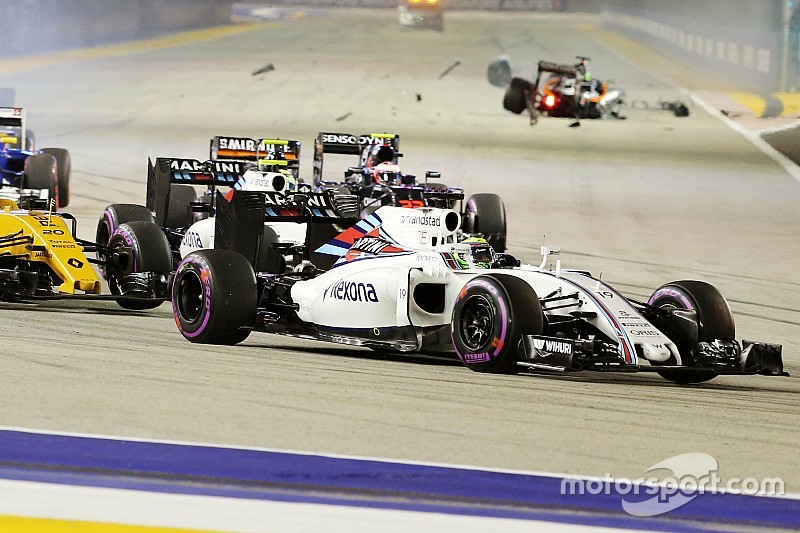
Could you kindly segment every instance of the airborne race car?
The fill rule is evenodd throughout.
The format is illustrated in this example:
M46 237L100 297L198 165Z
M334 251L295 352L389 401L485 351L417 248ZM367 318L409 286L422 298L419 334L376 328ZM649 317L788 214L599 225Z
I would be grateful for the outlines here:
M515 77L511 80L504 96L503 104L505 109L516 114L528 111L531 125L537 124L540 114L554 117L579 119L618 118L622 102L622 91L605 82L592 78L586 70L587 57L578 56L579 62L574 65L559 64L548 61L539 61L536 78L532 83L520 77ZM502 64L495 61L490 67L490 81L492 76L492 68Z
M22 196L31 196L35 191L40 199L56 199L58 209L68 206L70 196L69 185L71 170L71 159L68 151L61 148L46 148L36 151L32 132L26 128L24 109L16 107L0 107L0 198L7 199L19 203Z
M512 373L522 368L556 371L583 370L628 372L653 371L676 383L698 383L723 374L783 375L781 345L735 340L734 321L726 301L714 287L699 281L678 281L659 287L645 303L632 300L586 272L544 268L550 251L543 247L544 260L540 266L521 266L508 254L497 254L486 242L456 243L461 215L456 211L431 208L404 209L386 205L315 250L336 259L331 269L280 274L265 273L253 268L258 248L261 219L251 218L251 232L239 225L235 231L250 235L240 243L247 254L238 253L237 246L189 253L178 266L172 285L173 313L181 334L191 343L237 344L255 330L389 350L455 353L468 368L484 372ZM245 202L233 203L233 211L241 210ZM253 200L253 214L264 213Z
M463 215L464 222L460 235L464 238L478 236L487 239L498 252L504 252L506 248L507 225L503 201L498 195L491 193L472 194L465 203L463 189L427 181L440 178L440 172L426 171L424 183L418 183L417 176L404 173L399 166L400 151L398 134L376 133L360 135L320 132L315 140L313 175L313 185L316 190L334 190L358 196L360 200L362 218L385 204L409 208L422 207L453 208L464 203ZM358 155L359 159L358 165L349 167L344 174L344 181L323 179L324 154Z

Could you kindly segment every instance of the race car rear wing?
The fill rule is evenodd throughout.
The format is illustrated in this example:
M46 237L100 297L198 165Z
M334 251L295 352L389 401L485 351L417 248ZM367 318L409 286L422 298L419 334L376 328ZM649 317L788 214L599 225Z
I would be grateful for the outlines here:
M255 162L260 170L269 170L273 167L277 170L281 168L287 168L291 170L295 178L299 178L300 149L301 145L300 141L267 138L255 139L242 137L216 136L210 140L210 159L219 161L224 160Z
M399 150L399 134L381 133L372 133L357 135L346 133L338 133L320 132L315 139L313 169L313 182L316 187L322 182L323 158L324 154L358 155L362 158L360 165L364 166L364 149L377 144L389 144L395 152L395 160L403 155Z
M8 144L25 149L26 143L25 113L23 108L15 107L0 107L0 144ZM9 135L3 135L1 130L10 130L8 129L19 130L19 134Z
M213 189L219 186L233 187L244 172L244 163L236 161L208 161L202 162L194 159L172 158L157 158L155 163L148 159L148 177L147 182L146 205L154 215L154 222L162 227L168 218L169 200L171 188L170 184L203 185Z
M303 259L309 260L319 268L328 269L334 264L328 256L316 252L317 248L351 225L358 221L358 203L356 197L348 195L334 195L330 192L290 193L234 190L229 202L218 190L216 194L215 248L235 250L243 254L253 266L256 272L272 272L276 267L276 255L285 254L295 255L299 250L263 242L264 226L274 222L306 223L306 240L299 252ZM272 246L271 250L264 254L259 253L261 246ZM265 259L269 265L258 265L259 258Z
M548 61L540 61L538 64L538 78L542 72L546 72L566 76L577 78L579 74L578 70L574 65L560 64Z

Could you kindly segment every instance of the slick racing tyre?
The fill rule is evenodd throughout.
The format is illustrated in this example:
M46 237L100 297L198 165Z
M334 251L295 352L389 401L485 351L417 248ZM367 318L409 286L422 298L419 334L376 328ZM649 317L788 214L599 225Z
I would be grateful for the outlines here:
M167 217L164 222L164 226L171 229L180 228L188 228L193 222L193 218L190 204L198 199L193 187L189 185L173 184L170 187L169 204L167 212Z
M505 275L482 275L470 280L459 293L454 308L451 323L451 337L456 353L463 364L474 371L497 373L515 373L517 369L519 343L522 335L537 335L544 332L544 316L537 294L528 284L518 278Z
M25 161L25 169L22 184L23 189L47 190L50 199L55 199L58 203L58 191L56 161L52 155L48 154L36 154L28 157Z
M68 206L70 198L71 157L67 149L57 148L45 148L41 150L43 153L52 155L56 161L58 193L58 204L59 208L64 208Z
M136 221L140 221L153 222L153 218L149 209L144 206L132 204L111 204L105 209L101 218L98 223L96 233L95 242L102 247L107 247L111 236L121 224ZM98 266L104 279L108 279L106 264L102 263ZM99 250L95 253L98 259L105 262L108 258L104 251Z
M504 96L503 103L503 108L518 115L527 109L527 101L526 92L532 89L532 84L528 81L522 78L514 77L507 89Z
M172 293L173 313L181 334L189 341L204 344L234 345L246 339L252 329L257 311L257 282L252 267L244 256L235 251L217 249L194 252L186 256L178 267L173 280Z
M512 78L512 71L507 58L503 57L498 57L489 64L487 71L487 77L490 84L496 87L505 88L509 86Z
M706 282L686 280L668 283L656 290L648 300L649 305L663 309L680 309L695 310L697 315L697 335L692 335L681 329L665 327L665 333L676 345L683 359L691 362L691 351L698 342L712 342L716 339L735 339L735 326L733 317L727 302L716 288ZM704 382L712 379L718 375L713 370L677 371L664 370L657 372L664 378L679 384L687 384Z
M491 193L480 193L470 197L467 201L464 215L463 232L471 234L482 234L495 250L501 253L506 251L506 238L507 232L506 215L503 201L498 195Z
M33 131L29 129L26 129L25 136L25 145L20 147L29 151L35 151L35 135Z
M146 221L130 221L119 226L110 237L107 247L113 250L129 249L131 254L123 254L124 262L108 270L108 283L112 294L124 296L129 294L132 298L121 298L117 300L120 306L126 309L139 310L155 308L163 302L154 299L154 295L150 285L145 285L142 279L131 279L131 274L149 274L166 278L172 270L172 255L169 244L163 231L156 224Z

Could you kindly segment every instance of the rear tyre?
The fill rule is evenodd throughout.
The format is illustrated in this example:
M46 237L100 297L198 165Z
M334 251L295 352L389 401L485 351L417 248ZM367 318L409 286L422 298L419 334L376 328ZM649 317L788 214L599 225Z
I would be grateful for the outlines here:
M57 172L55 158L49 154L36 154L28 157L25 161L25 170L22 184L22 188L28 189L47 190L50 199L58 199Z
M111 204L105 209L101 218L98 223L96 233L95 242L101 246L107 247L111 236L121 224L136 221L140 221L153 222L153 218L149 209L144 206L132 204ZM100 264L99 268L104 279L108 279L107 269L105 264ZM96 255L99 260L107 261L108 257L104 252L97 250Z
M231 250L203 250L187 255L177 269L172 285L172 303L175 320L182 335L192 343L234 345L246 339L252 329L257 311L257 284L255 275L251 266L244 256Z
M35 142L35 135L33 131L34 130L26 129L25 134L25 145L20 147L28 151L34 151L36 143Z
M510 65L507 59L500 57L502 58L497 58L490 63L486 73L490 84L497 87L507 88L511 82L512 77L512 73Z
M148 288L136 283L129 283L124 276L139 273L150 273L154 275L168 276L172 269L172 253L166 237L161 228L152 222L144 221L130 221L119 226L110 237L108 247L113 250L125 247L130 249L130 253L125 264L119 265L119 270L108 272L108 283L112 294L136 296L132 298L121 298L117 300L120 306L127 309L138 310L154 308L160 305L162 301L144 300L140 298L156 296Z
M70 198L71 157L69 153L66 149L58 148L44 148L41 151L54 157L56 161L58 192L58 203L60 209L68 206Z
M464 232L474 234L482 234L495 250L501 253L506 251L506 240L507 232L506 215L503 200L495 193L481 193L473 195L467 200L465 212L463 217L464 221L463 226Z
M527 101L526 92L532 89L532 84L528 81L522 78L514 77L511 81L505 93L503 103L504 108L512 113L519 114L527 109Z
M193 187L189 185L173 184L170 187L169 205L167 213L167 218L164 222L164 226L168 228L188 228L193 222L192 212L190 206L191 203L197 200L197 196Z
M688 280L672 282L664 285L655 291L648 301L649 305L664 309L680 309L695 310L697 314L697 335L691 335L677 328L665 331L666 335L676 344L683 360L691 360L691 351L698 342L711 342L717 339L735 339L735 323L727 301L715 287L705 282ZM717 376L716 372L709 370L685 371L673 371L665 370L658 373L663 377L678 384L687 384L705 382Z
M463 364L474 371L511 374L517 371L519 341L523 335L538 335L544 332L544 316L537 294L528 284L518 278L505 275L484 275L471 279L460 292L455 304L451 324L451 337L456 353Z

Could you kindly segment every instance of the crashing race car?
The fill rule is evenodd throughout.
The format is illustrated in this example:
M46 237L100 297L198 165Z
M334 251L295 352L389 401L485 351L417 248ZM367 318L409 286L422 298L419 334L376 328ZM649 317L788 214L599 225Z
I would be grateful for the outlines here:
M296 267L303 268L309 260L306 222L298 213L307 211L314 219L337 223L336 230L342 229L347 220L351 225L358 217L356 197L324 192L290 190L290 180L298 159L280 159L285 153L266 160L262 158L265 148L293 146L296 141L261 140L227 137L214 137L211 142L213 159L206 161L177 158L160 158L148 162L146 205L114 204L107 206L97 226L96 240L107 248L98 250L98 259L105 261L109 249L113 250L114 236L123 225L141 221L156 224L171 253L173 271L185 255L197 250L214 248L218 237L218 214L229 217L231 203L238 193L261 193L260 206L268 218L262 223L262 243L256 260L266 271L281 271ZM249 163L251 154L258 151L260 160L256 163ZM336 233L332 229L318 238L329 238ZM195 190L196 186L206 187L199 196ZM300 152L298 143L293 150L295 156ZM228 188L227 194L220 193L219 188ZM223 236L223 241L236 236L238 229L233 236ZM314 250L320 243L312 243ZM275 252L279 247L282 253Z
M401 28L431 28L441 32L444 28L444 11L443 0L404 0L398 6L399 21Z
M620 89L611 87L609 83L593 78L586 69L587 57L578 56L579 62L574 65L559 64L543 60L538 63L537 76L533 83L519 77L512 78L504 96L503 104L505 109L516 114L528 111L531 125L536 124L541 114L553 117L579 119L620 118L620 109L623 103L623 94ZM489 75L491 80L492 68L502 65L497 59L490 67Z
M60 148L46 148L36 151L32 132L26 128L24 109L17 107L0 107L0 198L7 199L19 203L21 195L30 196L32 191L38 191L41 199L55 199L58 208L65 208L69 203L70 193L71 157L67 150Z
M464 365L479 372L514 373L521 369L557 371L657 372L667 380L682 384L703 382L724 374L784 375L781 345L735 340L734 320L725 298L712 286L700 281L676 281L657 288L646 302L630 298L584 271L544 267L552 251L542 246L543 262L538 266L521 266L512 256L495 252L484 239L456 242L461 216L457 211L433 208L406 209L386 205L316 250L336 258L330 269L267 275L253 269L252 260L234 249L197 251L186 256L175 273L171 297L175 319L182 336L195 343L234 344L259 331L364 346L379 350L454 352ZM257 239L260 232L252 230L250 238Z
M424 183L419 183L415 175L403 173L398 163L401 156L398 134L376 133L360 135L321 132L315 139L313 174L313 186L315 190L333 190L358 196L361 204L361 214L363 218L384 204L410 208L423 207L451 208L463 206L464 223L459 236L464 239L473 236L486 238L498 252L505 252L507 231L505 209L502 199L494 193L481 193L472 195L464 202L463 189L429 181L440 178L440 172L426 171ZM326 154L359 155L358 165L349 167L344 173L344 180L323 179L323 165Z
M70 214L48 210L49 200L24 195L21 199L23 210L14 200L0 199L0 301L23 301L69 299L114 300L126 309L147 309L156 307L165 301L168 291L168 279L172 264L170 251L159 228L153 224L144 222L121 226L108 247L76 238L76 219ZM117 289L111 295L101 295L102 285L91 264L98 264L106 274L110 286ZM86 257L83 252L103 252L103 261Z

